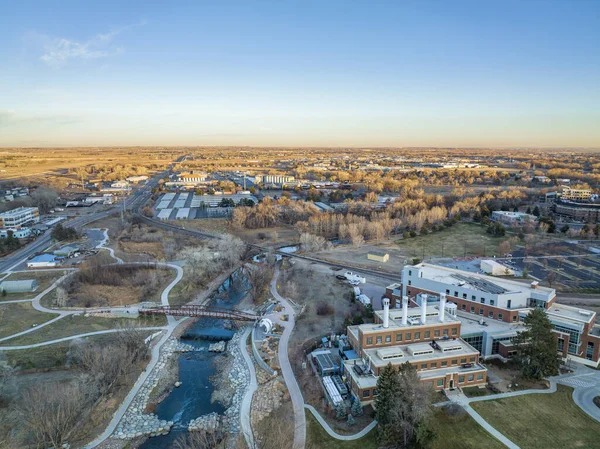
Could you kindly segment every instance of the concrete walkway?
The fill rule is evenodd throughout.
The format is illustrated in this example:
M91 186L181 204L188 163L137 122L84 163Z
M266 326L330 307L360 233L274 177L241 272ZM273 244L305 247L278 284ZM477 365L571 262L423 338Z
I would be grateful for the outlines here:
M279 276L279 263L275 267L274 275L270 285L270 290L275 299L281 303L284 309L280 314L285 313L288 317L288 321L284 322L285 327L279 343L278 352L278 356L282 374L290 395L293 407L295 424L294 427L294 436L293 449L304 449L306 441L306 422L304 408L304 400L291 366L288 353L289 338L295 325L295 313L289 302L280 295L277 290L277 280Z
M0 352L5 351L20 350L36 348L55 344L71 340L93 336L112 333L121 332L123 329L109 329L107 330L97 331L93 332L85 333L69 336L57 339L34 344L18 346L0 346ZM164 330L169 328L166 326L159 326L157 327L146 327L134 328L137 330ZM18 335L14 335L10 338L17 336Z
M4 301L0 301L0 305L6 304L19 303L29 302L33 301L33 297L29 299L12 300Z
M365 436L375 428L377 424L377 421L373 421L367 426L357 433L350 435L344 435L336 433L323 418L317 410L312 406L308 404L304 404L304 408L310 411L311 413L330 436L338 440L346 441L350 441L354 440L359 439Z
M465 404L463 407L475 421L479 424L489 433L506 446L511 449L520 449L520 447L514 443L493 427L474 410L469 404Z
M240 411L241 429L247 444L248 448L254 448L255 446L254 436L251 424L251 420L250 416L251 412L251 405L254 393L255 393L258 387L255 368L252 360L247 351L246 343L248 337L252 331L252 327L248 327L240 339L240 349L250 373L250 382L241 403Z
M112 258L115 259L117 264L123 264L124 262L123 260L115 255L114 249L107 246L106 246L109 240L108 231L107 229L93 228L95 229L102 230L104 233L104 239L95 247L98 249L103 249L107 250Z

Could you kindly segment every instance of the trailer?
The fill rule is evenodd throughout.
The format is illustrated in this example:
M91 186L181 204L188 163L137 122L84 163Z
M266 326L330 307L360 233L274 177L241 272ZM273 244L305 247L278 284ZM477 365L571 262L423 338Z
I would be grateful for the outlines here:
M350 271L345 271L344 276L349 282L355 281L363 284L366 283L366 278Z

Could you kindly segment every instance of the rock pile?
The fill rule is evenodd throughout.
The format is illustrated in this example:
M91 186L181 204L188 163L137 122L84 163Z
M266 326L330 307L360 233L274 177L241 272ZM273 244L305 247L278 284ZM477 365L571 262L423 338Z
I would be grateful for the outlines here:
M243 329L235 333L228 346L228 351L233 359L233 364L228 376L230 384L235 391L230 407L224 412L227 419L229 433L238 433L240 425L240 406L247 388L248 388L250 375L243 356L240 349L240 339L243 333Z
M270 376L261 370L257 370L257 374L258 388L254 396L251 407L251 412L252 424L255 425L279 407L284 396L284 387L277 376Z
M144 413L151 392L156 387L169 359L175 351L178 345L176 338L169 338L162 346L158 361L154 368L148 376L119 423L116 428L113 436L120 439L130 439L146 435L151 436L163 435L168 434L174 423L171 421L160 420L156 415Z
M220 423L220 416L214 412L207 415L204 415L193 420L189 422L188 429L190 431L201 431L209 433L214 433L219 429Z
M179 342L175 348L174 351L175 352L181 353L188 352L200 351L201 349L202 348L197 348L189 344Z
M208 350L211 352L216 352L220 353L225 351L228 344L224 341L219 341L218 343L214 343L210 344Z

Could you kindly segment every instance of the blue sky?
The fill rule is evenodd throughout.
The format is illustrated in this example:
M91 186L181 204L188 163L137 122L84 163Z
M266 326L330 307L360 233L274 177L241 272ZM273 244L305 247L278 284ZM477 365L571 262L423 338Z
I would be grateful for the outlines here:
M0 37L0 146L107 145L170 145L495 146L600 147L600 2L583 0L558 2L538 1L501 2L431 1L360 2L350 1L255 2L205 1L176 2L130 1L32 1L12 2L0 0L2 15Z

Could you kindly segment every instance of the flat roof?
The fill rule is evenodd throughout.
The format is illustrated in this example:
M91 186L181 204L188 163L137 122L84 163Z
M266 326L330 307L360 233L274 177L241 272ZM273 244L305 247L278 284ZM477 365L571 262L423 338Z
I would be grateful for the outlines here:
M421 325L421 307L409 307L407 315L408 321L407 325L402 325L402 309L389 309L389 330L396 330L400 328L408 328L424 326L424 327L443 324L439 320L439 305L432 305L426 307L426 323ZM383 330L382 323L377 324L365 324L357 326L365 333L379 331ZM444 323L452 323L457 322L457 319L446 312L444 320ZM379 310L374 312L383 322L383 310Z
M480 353L467 343L459 339L454 340L449 340L453 346L460 346L460 349L450 352L444 352L438 348L433 348L430 343L424 342L414 344L390 346L386 347L386 353L381 353L381 348L371 348L364 351L367 357L369 357L373 365L377 367L383 367L395 359L382 359L380 355L390 354L395 353L403 355L397 359L403 362L411 362L432 361L444 358L477 355ZM432 351L434 352L421 355L412 355L424 351Z
M0 213L0 217L2 218L6 218L20 215L26 213L32 212L38 209L36 208L38 207L19 207L14 209L6 211L7 212Z
M595 313L591 311L561 304L554 303L550 308L546 309L548 315L567 319L579 322L588 323L592 322L595 317Z
M447 285L462 286L466 286L472 289L495 294L507 294L528 291L533 291L554 297L555 290L551 288L539 286L534 289L529 285L516 281L473 273L447 267L423 263L412 266L412 267L419 271L420 277L442 283ZM411 266L407 266L406 268L410 269Z
M519 322L514 323L510 323L474 314L467 313L457 309L457 318L461 323L461 336L475 334L485 331L488 333L499 333L504 332L509 333L513 333L519 330L523 330L523 324ZM483 325L479 323L483 321Z

